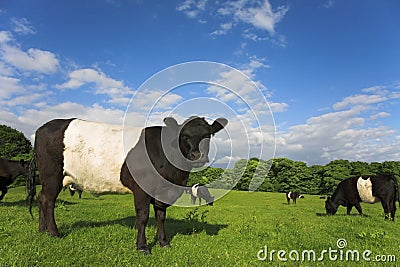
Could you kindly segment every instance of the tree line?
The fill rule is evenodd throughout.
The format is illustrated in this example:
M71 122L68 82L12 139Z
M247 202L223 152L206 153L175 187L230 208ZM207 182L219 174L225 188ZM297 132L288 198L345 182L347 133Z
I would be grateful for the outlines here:
M338 183L344 179L353 176L381 174L389 174L394 175L398 180L400 177L400 161L394 161L376 162L368 163L359 161L351 162L347 160L334 160L325 165L316 165L308 166L305 162L299 161L295 161L285 158L277 158L269 160L264 160L253 158L249 160L243 159L236 162L233 169L224 170L219 168L209 167L198 172L191 173L188 184L202 183L207 184L211 187L216 188L242 190L248 190L252 179L258 179L261 184L256 191L275 192L282 192L295 191L306 194L319 194L323 195L333 193Z

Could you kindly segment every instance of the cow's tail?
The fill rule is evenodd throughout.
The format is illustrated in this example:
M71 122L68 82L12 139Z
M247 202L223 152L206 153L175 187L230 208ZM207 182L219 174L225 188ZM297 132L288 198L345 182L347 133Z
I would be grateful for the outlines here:
M36 155L34 150L33 156L30 162L29 167L29 175L26 182L27 199L29 204L29 211L33 219L32 209L34 198L36 194Z
M396 199L399 203L399 208L400 206L400 195L398 183L397 179L393 176L395 175L392 175L390 176L393 182L394 182L396 195L397 197L394 198L394 207L395 205Z

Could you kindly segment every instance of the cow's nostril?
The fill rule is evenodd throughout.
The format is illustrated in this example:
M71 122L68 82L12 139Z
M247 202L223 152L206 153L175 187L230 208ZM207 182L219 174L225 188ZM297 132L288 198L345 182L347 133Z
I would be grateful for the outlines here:
M201 153L199 152L191 152L189 155L189 159L193 161L197 160L201 158Z

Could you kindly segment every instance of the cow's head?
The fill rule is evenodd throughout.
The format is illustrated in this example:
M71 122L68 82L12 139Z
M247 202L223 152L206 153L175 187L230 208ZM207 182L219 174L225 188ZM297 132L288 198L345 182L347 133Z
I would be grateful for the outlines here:
M204 118L196 117L191 117L180 125L177 122L174 118L169 117L164 119L164 123L168 126L166 127L174 130L176 134L175 145L177 148L179 147L180 152L187 162L193 167L200 167L209 162L208 156L211 136L223 129L228 122L226 119L222 118L217 119L210 125Z
M339 205L335 204L332 200L329 196L325 202L325 206L326 212L328 215L333 215L337 212L338 208Z
M213 206L214 198L214 196L211 196L209 200L206 200L206 205L211 206Z
M30 176L29 175L29 161L26 161L22 159L19 162L19 170L20 174L24 175L26 177Z

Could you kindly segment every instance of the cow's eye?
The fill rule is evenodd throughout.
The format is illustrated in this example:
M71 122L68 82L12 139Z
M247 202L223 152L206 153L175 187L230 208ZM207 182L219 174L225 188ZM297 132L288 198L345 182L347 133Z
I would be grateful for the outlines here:
M185 135L181 135L181 139L184 141L185 141L189 140L189 136Z

